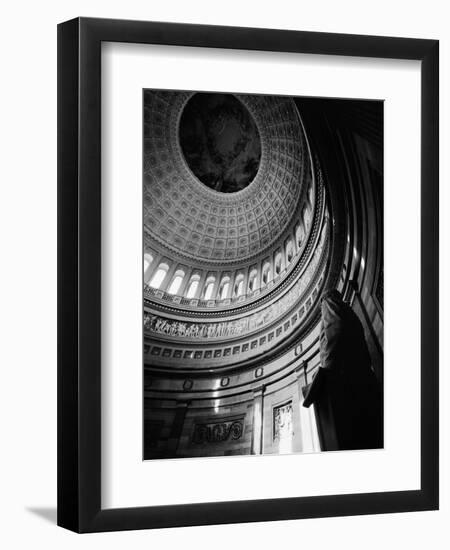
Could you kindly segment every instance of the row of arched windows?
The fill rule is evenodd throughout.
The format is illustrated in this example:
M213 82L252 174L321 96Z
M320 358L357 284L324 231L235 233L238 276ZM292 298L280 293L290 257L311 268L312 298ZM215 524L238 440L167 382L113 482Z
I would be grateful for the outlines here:
M166 279L169 269L169 264L162 262L158 266L155 272L147 283L154 289L160 289ZM174 295L178 294L185 278L185 272L181 269L176 271L166 289L168 293ZM189 299L196 298L201 278L199 274L192 275L186 288L185 296ZM201 298L208 300L212 299L216 282L216 277L211 275L206 280L201 294ZM221 280L218 295L218 299L225 299L229 297L231 278L225 275ZM235 279L232 297L238 297L244 294L244 276L241 272ZM249 281L249 290L254 291L257 273L255 268L250 274ZM153 260L152 256L146 254L144 260L144 273L148 270Z
M169 281L167 280L170 267L166 261L161 261L157 267L153 266L154 258L152 254L147 252L144 256L144 275L146 283L152 288L162 290L173 295L181 295L189 299L199 298L204 300L238 298L267 286L272 280L276 279L287 269L297 253L301 251L311 220L311 211L306 206L301 215L300 220L294 230L293 237L288 238L283 249L276 250L273 260L268 259L264 260L261 266L251 268L246 279L246 272L238 272L233 279L228 273L222 276L208 275L201 285L202 278L200 273L193 273L186 282L186 272L180 268L172 274Z
M198 292L201 279L200 274L194 273L190 278L182 293L187 299L200 298L206 300L217 299L221 300L243 296L265 286L274 278L278 277L284 269L282 254L278 252L275 257L274 268L273 272L271 263L268 259L262 264L261 279L258 285L258 271L256 267L250 270L247 281L245 286L245 276L243 272L237 274L232 282L230 275L224 275L220 280L215 294L217 278L215 275L209 275L204 282L202 290ZM174 295L180 294L187 273L182 269L178 269L172 276L168 284L166 280L169 270L169 264L161 261L147 282L153 289L160 289L164 286L164 291ZM144 258L144 274L148 271L153 261L153 257L147 253ZM292 246L288 251L286 257L287 265L291 261L294 255Z

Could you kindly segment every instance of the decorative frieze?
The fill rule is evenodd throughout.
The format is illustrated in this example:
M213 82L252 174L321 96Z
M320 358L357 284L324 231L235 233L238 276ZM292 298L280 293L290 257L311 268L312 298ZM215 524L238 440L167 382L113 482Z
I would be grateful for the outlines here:
M291 438L293 433L292 402L291 401L280 406L274 407L273 412L273 439L274 441L278 440L282 441Z

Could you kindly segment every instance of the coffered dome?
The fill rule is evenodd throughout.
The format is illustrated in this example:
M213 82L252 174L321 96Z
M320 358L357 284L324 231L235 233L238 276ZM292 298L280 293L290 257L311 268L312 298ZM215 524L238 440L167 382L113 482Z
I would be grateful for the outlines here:
M262 256L286 230L299 203L307 198L306 180L310 171L306 143L298 112L292 99L280 97L214 94L223 105L206 105L210 118L215 112L218 132L228 132L227 140L235 144L230 148L228 161L235 162L238 169L232 174L221 175L219 163L214 164L209 157L199 168L180 141L180 121L192 102L202 103L201 95L208 96L212 94L195 94L191 92L147 91L144 103L144 229L146 243L157 243L169 255L198 261L211 266L231 264ZM185 142L190 138L182 129L181 136ZM217 153L217 144L213 145L213 155ZM218 182L214 178L226 178ZM208 177L202 177L206 170Z

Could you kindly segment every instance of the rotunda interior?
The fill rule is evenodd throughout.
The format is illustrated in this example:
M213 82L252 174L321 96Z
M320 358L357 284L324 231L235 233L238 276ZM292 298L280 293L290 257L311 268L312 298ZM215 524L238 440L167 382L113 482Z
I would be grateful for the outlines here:
M143 221L144 225L143 356L143 458L147 459L291 453L382 447L383 321L383 102L177 91L145 90L143 104ZM357 369L349 384L334 380L324 356L327 338L324 299L331 290L336 290L360 328L378 397L377 405L365 405L369 415L360 414L357 394L364 395L364 382ZM346 329L349 350L359 328Z

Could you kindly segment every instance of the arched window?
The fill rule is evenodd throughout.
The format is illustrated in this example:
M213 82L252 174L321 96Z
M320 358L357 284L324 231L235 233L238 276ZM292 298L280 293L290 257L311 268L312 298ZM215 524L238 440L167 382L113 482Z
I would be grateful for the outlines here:
M267 285L271 278L271 267L269 262L266 262L263 267L262 274L262 286L263 286Z
M298 224L296 228L296 240L298 248L300 248L303 242L304 238L304 230L302 226L303 225Z
M256 269L252 269L250 272L249 276L248 287L249 291L252 292L254 291L256 287L257 275L257 271Z
M169 288L168 291L171 294L177 294L180 288L185 276L185 274L183 270L177 270L173 278Z
M144 274L146 274L148 270L148 269L153 261L153 256L149 253L145 253L144 256L144 264L143 262Z
M235 297L239 297L239 296L243 295L244 287L244 278L243 274L240 274L236 277L234 285L234 293L233 293Z
M308 228L311 218L311 214L308 208L305 208L303 212L303 219L305 228Z
M293 243L291 239L289 239L286 245L286 257L287 263L290 263L292 261L294 254L294 248Z
M230 287L230 277L226 276L222 278L222 279L219 290L219 296L222 300L227 298L228 296L229 291Z
M186 296L189 299L193 299L196 295L198 289L200 278L200 276L196 274L191 277L188 287L187 291Z
M312 207L313 201L313 193L314 191L313 186L312 184L309 188L308 195L309 202Z
M282 267L282 256L280 252L277 252L276 256L275 257L275 276L277 276L281 273Z
M215 281L215 277L211 276L207 278L203 291L203 297L205 300L209 300L212 298L214 287Z
M152 278L149 285L156 289L159 289L165 278L169 269L168 265L164 263L161 263Z

